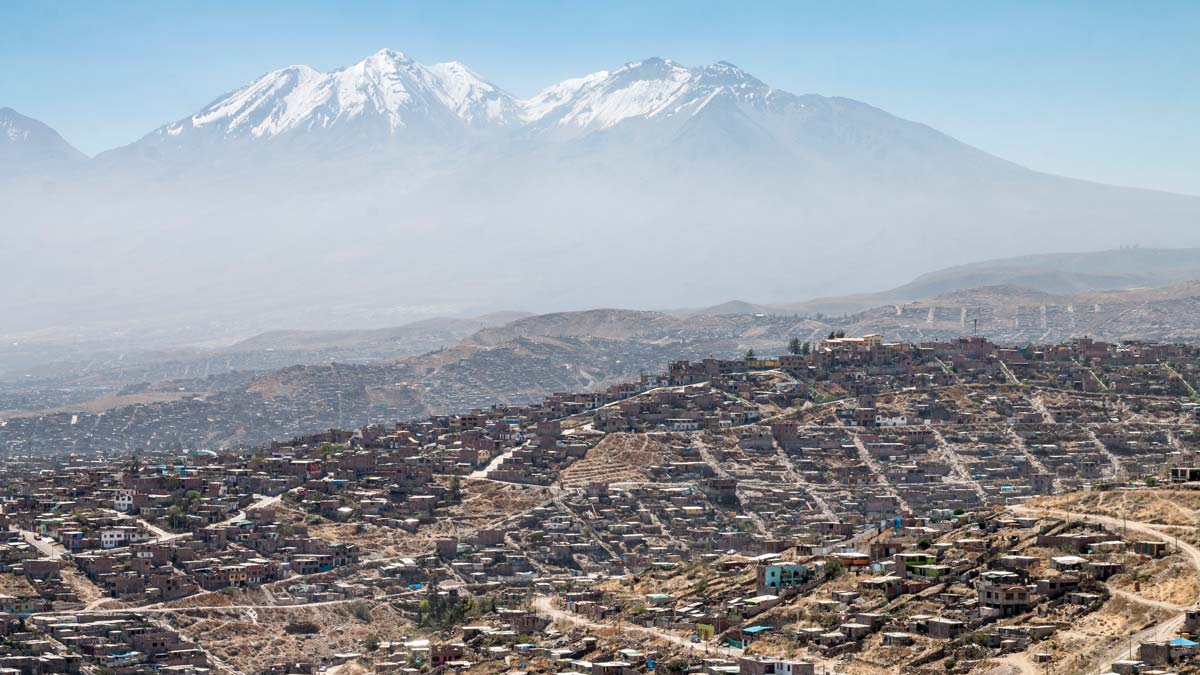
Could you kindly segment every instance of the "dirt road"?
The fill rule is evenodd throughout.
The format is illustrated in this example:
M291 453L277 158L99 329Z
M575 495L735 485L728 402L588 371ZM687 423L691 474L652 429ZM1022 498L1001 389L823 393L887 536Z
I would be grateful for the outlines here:
M623 624L618 629L623 633L638 634L650 639L662 639L695 652L711 655L723 655L733 658L743 655L743 649L728 647L719 647L705 643L692 643L689 638L664 630ZM619 627L613 624L597 622L567 611L555 607L550 596L536 596L533 602L534 608L538 613L546 615L556 621L561 621L588 628L599 630L611 630Z
M1097 667L1092 672L1099 673L1110 672L1113 661L1129 658L1130 652L1136 649L1136 645L1142 641L1173 638L1183 624L1184 618L1183 607L1148 599L1126 591L1114 591L1114 594L1138 603L1174 612L1171 617L1144 629L1130 636L1104 653ZM1195 570L1200 574L1200 549L1186 542L1177 540L1173 536L1162 531L1163 525L1133 521L1092 514L1075 514L1049 509L1036 509L1024 506L1016 506L1011 509L1018 514L1050 516L1066 519L1079 519L1099 523L1118 531L1124 529L1176 543L1180 551L1189 557Z

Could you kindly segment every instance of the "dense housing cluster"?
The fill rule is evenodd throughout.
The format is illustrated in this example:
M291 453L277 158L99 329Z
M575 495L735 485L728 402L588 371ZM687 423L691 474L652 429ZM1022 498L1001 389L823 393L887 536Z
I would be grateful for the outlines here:
M656 670L755 675L933 669L970 671L998 660L1014 664L1069 661L1091 626L1129 620L1160 621L1175 607L1186 621L1140 640L1135 660L1110 658L1110 644L1093 644L1102 665L1134 671L1190 658L1200 615L1189 610L1200 590L1200 552L1188 541L1200 528L1174 532L1113 514L1111 504L1146 510L1158 484L1187 486L1200 478L1194 382L1200 370L1200 350L1176 345L1080 341L1043 347L1003 348L977 337L910 345L871 336L833 337L780 356L673 361L665 371L594 391L552 394L537 404L495 406L392 424L325 431L245 449L10 453L3 466L0 610L0 666L31 674L85 671L311 673L323 667L365 667L382 672L531 670L606 675L630 675ZM1062 495L1087 495L1094 518L1086 521Z

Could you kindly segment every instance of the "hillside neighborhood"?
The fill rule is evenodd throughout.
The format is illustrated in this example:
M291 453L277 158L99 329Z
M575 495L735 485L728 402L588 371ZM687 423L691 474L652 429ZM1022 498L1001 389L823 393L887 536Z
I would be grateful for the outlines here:
M16 2L0 18L0 494L0 675L1200 675L1200 55L1200 1L1023 3L763 1L251 2Z
M10 452L4 457L0 595L0 668L13 675L173 673L304 674L323 672L640 674L774 675L908 673L1155 673L1187 671L1200 651L1200 396L1200 348L1178 344L1079 340L1014 349L975 336L916 344L834 332L816 341L795 339L777 354L672 361L662 371L598 390L556 393L533 405L502 405L354 429L333 429L247 448Z

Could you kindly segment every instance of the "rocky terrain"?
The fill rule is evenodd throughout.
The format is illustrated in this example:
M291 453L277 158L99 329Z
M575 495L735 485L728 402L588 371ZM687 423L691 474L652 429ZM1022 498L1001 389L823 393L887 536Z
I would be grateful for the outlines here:
M841 315L672 313L609 309L539 315L478 329L478 322L447 320L390 330L325 333L290 332L264 335L197 359L111 361L75 372L76 363L43 368L38 379L21 377L0 384L8 412L1 414L0 444L43 451L68 448L160 446L213 447L261 443L279 436L495 404L533 401L553 391L593 389L650 371L675 358L732 357L746 352L779 353L793 338L813 343L834 330L854 334L878 333L905 341L945 340L974 333L1008 345L1065 341L1084 336L1113 341L1136 339L1183 342L1200 342L1200 282L1188 281L1167 286L1061 294L1012 285L960 289L923 300ZM435 345L435 350L398 358L394 354Z

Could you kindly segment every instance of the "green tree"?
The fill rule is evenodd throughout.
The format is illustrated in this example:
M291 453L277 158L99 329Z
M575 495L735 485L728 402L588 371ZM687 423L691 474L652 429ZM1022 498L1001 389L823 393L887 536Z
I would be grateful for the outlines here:
M748 361L754 360L757 357L753 349L750 349L745 352L744 359Z
M183 505L178 503L171 506L167 509L167 514L169 526L173 529L180 529L186 521L187 512Z
M419 626L438 629L457 624L466 616L469 608L469 602L450 602L438 592L436 585L432 584L427 587L427 595L419 604L417 610L417 622Z
M671 673L676 675L685 672L690 665L690 663L686 658L677 657L668 661L664 665L664 667L668 673Z
M841 560L834 558L827 560L824 566L824 575L826 579L834 579L840 574L843 566Z
M794 355L801 355L803 348L803 344L799 338L794 337L789 341L788 348L788 352Z

